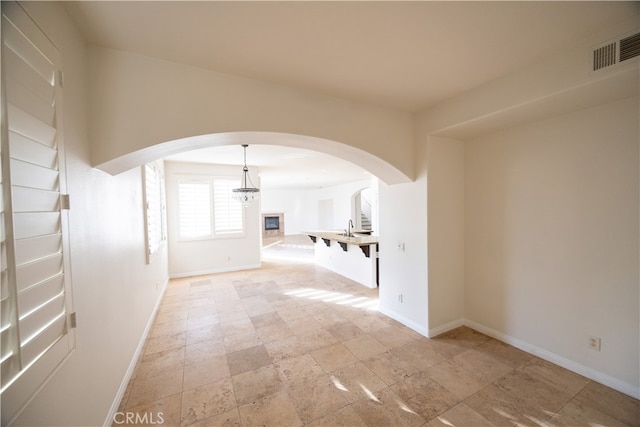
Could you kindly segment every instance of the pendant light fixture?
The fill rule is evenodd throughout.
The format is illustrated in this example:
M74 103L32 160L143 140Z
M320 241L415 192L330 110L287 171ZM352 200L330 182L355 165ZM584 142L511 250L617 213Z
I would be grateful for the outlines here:
M241 184L241 188L236 188L232 190L234 199L235 199L242 203L244 207L248 206L255 200L259 199L259 189L255 187L251 181L246 163L246 148L249 146L246 144L242 144L244 152L244 165L242 175ZM247 186L249 182L251 186Z

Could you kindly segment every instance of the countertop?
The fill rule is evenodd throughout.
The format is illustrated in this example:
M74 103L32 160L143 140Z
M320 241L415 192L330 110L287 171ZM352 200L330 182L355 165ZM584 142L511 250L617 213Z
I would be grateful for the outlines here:
M337 230L333 231L329 230L322 231L307 231L303 233L305 234L321 238L354 245L361 246L372 244L376 244L379 242L377 236L363 235L351 237L343 236L344 230ZM352 233L358 233L358 230L352 230Z

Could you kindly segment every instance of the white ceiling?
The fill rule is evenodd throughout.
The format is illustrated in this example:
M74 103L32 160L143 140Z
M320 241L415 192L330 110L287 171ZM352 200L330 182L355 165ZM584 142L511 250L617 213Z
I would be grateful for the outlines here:
M276 2L220 1L171 2L165 1L75 1L65 3L65 7L90 43L219 71L272 82L337 97L405 111L418 111L477 86L539 61L579 42L584 38L638 13L638 2L561 2L355 1ZM279 151L258 150L256 145L249 162L261 166L265 185L283 181L284 177L276 177L276 171L288 169L293 176L293 165L279 161L281 156L303 154L289 148ZM335 175L352 171L352 166L343 164L329 165L333 159L304 152L305 169L309 176L321 175L322 168ZM206 151L212 159L227 156L218 149ZM206 162L205 152L192 155ZM362 176L362 170L354 167L355 176Z
M291 189L312 188L320 188L352 181L370 179L372 175L350 162L328 155L313 151L282 146L262 145L250 145L247 149L247 164L251 172L254 167L258 169L262 188L287 188ZM238 178L242 175L243 151L241 146L223 146L190 151L168 157L167 160L191 162L206 162L225 165L238 165Z

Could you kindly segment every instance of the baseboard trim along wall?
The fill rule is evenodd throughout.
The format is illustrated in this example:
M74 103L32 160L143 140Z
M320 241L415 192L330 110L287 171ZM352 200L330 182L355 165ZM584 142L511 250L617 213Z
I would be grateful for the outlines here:
M239 266L231 268L224 268L205 270L174 274L170 274L169 277L171 279L182 278L196 276L229 272L235 271L248 270L254 269L261 268L261 264L252 264L250 265Z
M109 427L113 425L114 417L119 408L120 403L123 397L145 345L146 340L155 320L158 310L170 279L167 279L164 284L155 304L147 323L138 343L137 347L132 358L109 411L106 419L103 424L105 427Z
M465 318L461 318L428 330L428 338L433 338L449 331L465 325Z
M634 398L640 399L640 388L604 373L583 365L534 345L483 325L468 319L464 319L464 325L468 327L498 340L534 355L597 382L621 392Z
M401 315L394 311L384 307L380 306L379 308L379 312L397 321L424 336L428 338L428 330L423 326Z

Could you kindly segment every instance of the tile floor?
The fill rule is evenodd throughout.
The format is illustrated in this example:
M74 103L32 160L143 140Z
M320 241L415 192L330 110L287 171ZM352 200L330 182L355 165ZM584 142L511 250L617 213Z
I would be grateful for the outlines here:
M262 269L171 280L142 354L120 406L120 412L139 414L138 421L171 426L304 426L495 426L508 425L547 426L639 426L640 402L613 390L465 327L430 340L375 311L378 293L309 263L275 260L265 262Z

